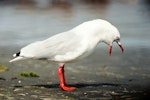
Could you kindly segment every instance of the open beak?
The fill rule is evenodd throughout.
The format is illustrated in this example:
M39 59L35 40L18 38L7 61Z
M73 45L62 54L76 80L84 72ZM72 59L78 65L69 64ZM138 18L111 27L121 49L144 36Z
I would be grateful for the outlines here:
M118 40L117 43L119 46L122 52L124 52L124 49L122 45Z
M124 49L122 45L119 41L116 41L122 52L124 52ZM112 51L112 45L110 45L109 50L109 55L111 55Z

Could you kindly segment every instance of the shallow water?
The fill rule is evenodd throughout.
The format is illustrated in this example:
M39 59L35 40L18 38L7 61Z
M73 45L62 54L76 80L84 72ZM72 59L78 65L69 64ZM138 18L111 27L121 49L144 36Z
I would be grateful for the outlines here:
M103 6L98 4L92 4L83 2L81 3L78 2L74 3L62 4L63 6L57 5L59 4L54 4L48 7L44 8L39 8L35 6L28 6L30 5L23 6L15 4L9 5L1 5L0 8L0 45L25 45L33 41L40 40L47 38L52 35L68 30L76 26L85 21L100 18L105 19L109 21L114 24L118 28L120 32L122 37L122 41L125 46L127 46L131 45L144 47L149 48L148 42L150 37L149 32L150 28L150 18L149 20L150 13L149 9L150 9L148 4L145 4L137 0L137 2L117 2L114 0L112 2L104 4Z

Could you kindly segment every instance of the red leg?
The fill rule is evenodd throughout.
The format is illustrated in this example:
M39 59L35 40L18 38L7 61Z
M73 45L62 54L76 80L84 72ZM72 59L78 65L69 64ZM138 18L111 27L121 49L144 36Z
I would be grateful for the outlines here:
M76 89L76 87L68 86L66 83L64 72L64 66L60 66L58 71L58 75L60 80L60 85L61 89L65 90L66 91L72 91Z

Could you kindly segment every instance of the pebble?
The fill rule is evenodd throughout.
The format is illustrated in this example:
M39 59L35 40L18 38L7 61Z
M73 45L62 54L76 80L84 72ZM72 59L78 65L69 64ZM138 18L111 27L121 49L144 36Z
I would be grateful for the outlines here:
M4 94L0 94L0 97L6 96Z
M39 90L34 90L33 92L37 94L40 94L42 92Z
M13 97L6 97L7 99L5 100L15 100L15 98Z
M16 95L20 96L26 96L26 94L20 93Z
M20 88L16 88L15 87L14 92L22 91L24 89Z
M50 98L43 98L40 100L53 100Z
M32 96L30 97L35 99L39 97L36 95L30 95Z
M87 95L86 91L84 94L85 95Z
M19 80L18 82L20 85L21 81L21 80Z

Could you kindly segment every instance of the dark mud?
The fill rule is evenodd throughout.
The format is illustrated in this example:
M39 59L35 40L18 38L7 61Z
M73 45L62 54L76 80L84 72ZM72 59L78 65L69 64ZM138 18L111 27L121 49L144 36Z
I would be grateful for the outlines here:
M74 91L70 92L68 92L64 91L59 88L59 84L53 83L45 79L45 80L37 78L18 78L16 77L9 80L6 80L2 78L0 80L0 99L3 100L57 100L59 99L68 100L111 100L148 100L150 91L148 88L141 88L141 87L128 84L112 83L96 83L98 82L92 83L84 83L70 84L77 87L78 89Z

